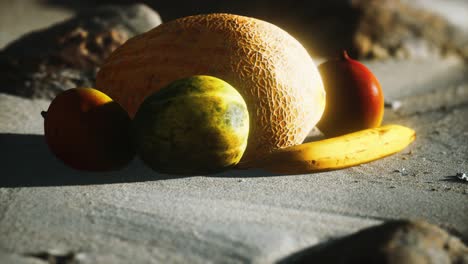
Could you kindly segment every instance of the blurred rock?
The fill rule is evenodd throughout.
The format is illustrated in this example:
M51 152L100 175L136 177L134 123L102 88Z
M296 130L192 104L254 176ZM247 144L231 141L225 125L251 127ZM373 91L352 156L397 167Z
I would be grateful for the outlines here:
M353 48L359 57L364 58L386 58L390 56L405 57L429 57L432 55L439 55L456 54L468 58L468 53L465 52L468 45L468 39L465 33L453 25L445 18L428 10L424 9L404 3L398 0L355 0L355 7L360 14L356 24L356 29L353 39Z
M453 55L468 59L468 35L463 29L453 25L444 17L430 10L398 0L356 0L352 1L336 1L339 5L324 10L328 11L310 18L313 22L309 28L311 48L319 56L335 56L340 53L342 49L347 49L352 56L361 59L382 59L395 58L400 59L442 57Z
M82 13L71 19L52 26L46 29L28 34L8 45L0 53L0 72L1 92L32 98L53 98L59 92L70 88L82 86L93 86L96 72L103 60L114 50L129 38L147 31L161 23L159 15L147 6L139 4L123 7L115 6L105 6Z
M414 221L400 220L387 222L381 225L365 229L346 237L305 250L284 260L285 263L321 263L336 264L340 263L385 264L464 264L468 263L468 248L457 238L449 234L438 227L422 221Z

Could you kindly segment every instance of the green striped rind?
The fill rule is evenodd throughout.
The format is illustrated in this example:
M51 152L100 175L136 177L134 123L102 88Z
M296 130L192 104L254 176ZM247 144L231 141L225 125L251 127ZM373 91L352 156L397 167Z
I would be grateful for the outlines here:
M249 129L249 117L246 105L241 95L229 84L217 78L208 76L195 76L176 81L147 98L140 107L133 122L133 137L138 154L145 163L155 170L160 172L182 174L208 173L218 171L233 166L239 162L246 148Z

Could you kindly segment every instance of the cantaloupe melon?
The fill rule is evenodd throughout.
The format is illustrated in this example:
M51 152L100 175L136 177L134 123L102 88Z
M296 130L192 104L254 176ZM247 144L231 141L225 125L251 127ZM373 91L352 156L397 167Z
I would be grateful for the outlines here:
M236 88L246 101L250 116L250 131L248 145L242 161L252 160L274 149L300 144L322 116L325 104L325 93L319 73L313 61L306 50L296 39L280 28L270 23L258 19L229 14L207 14L186 17L167 22L143 34L133 38L113 52L98 72L96 86L119 103L133 116L144 99L153 92L160 89L175 80L194 75L211 75L224 80Z

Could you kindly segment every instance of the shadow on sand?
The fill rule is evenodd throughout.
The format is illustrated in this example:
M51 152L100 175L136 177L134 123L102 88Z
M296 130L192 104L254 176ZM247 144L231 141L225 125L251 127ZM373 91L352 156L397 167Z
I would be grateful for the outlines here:
M140 182L151 181L176 179L200 175L174 175L160 174L153 171L143 164L140 160L136 158L126 167L118 171L106 172L85 172L72 169L66 166L62 163L50 152L42 135L14 134L0 134L0 143L1 149L0 156L1 166L0 187L22 187L55 186L86 185ZM264 177L273 176L272 174L261 170L231 170L220 173L207 176L209 177L230 177L234 178L243 177Z

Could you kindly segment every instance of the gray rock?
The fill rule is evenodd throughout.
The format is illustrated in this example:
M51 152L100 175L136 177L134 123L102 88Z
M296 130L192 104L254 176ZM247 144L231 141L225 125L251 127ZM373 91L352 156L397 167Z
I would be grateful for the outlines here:
M400 59L441 57L450 56L458 56L468 59L468 36L464 29L454 25L445 17L431 10L422 8L414 4L399 0L359 0L355 1L335 1L340 4L330 10L312 18L313 22L307 30L312 44L310 50L322 56L337 56L343 48L348 50L352 57L363 59L383 59L396 58Z
M358 0L356 6L360 14L356 26L356 30L353 37L353 47L360 57L377 58L397 57L401 58L418 57L430 57L434 55L441 55L456 54L468 59L466 49L468 46L468 38L464 32L450 23L446 18L429 10L421 8L399 0L387 0L383 1L369 0Z
M79 14L73 18L40 31L33 32L22 37L4 48L0 53L0 80L2 84L0 92L12 94L30 98L54 98L57 93L70 88L82 86L93 86L95 75L99 66L109 54L129 38L149 30L161 23L159 15L147 6L139 4L128 6L107 6L98 8Z
M331 264L346 263L356 263L371 264L375 263L388 264L464 264L468 263L468 248L457 238L451 235L438 227L422 221L397 220L399 221L390 221L383 224L365 229L346 237L310 248L296 254L284 260L283 263L327 263Z

